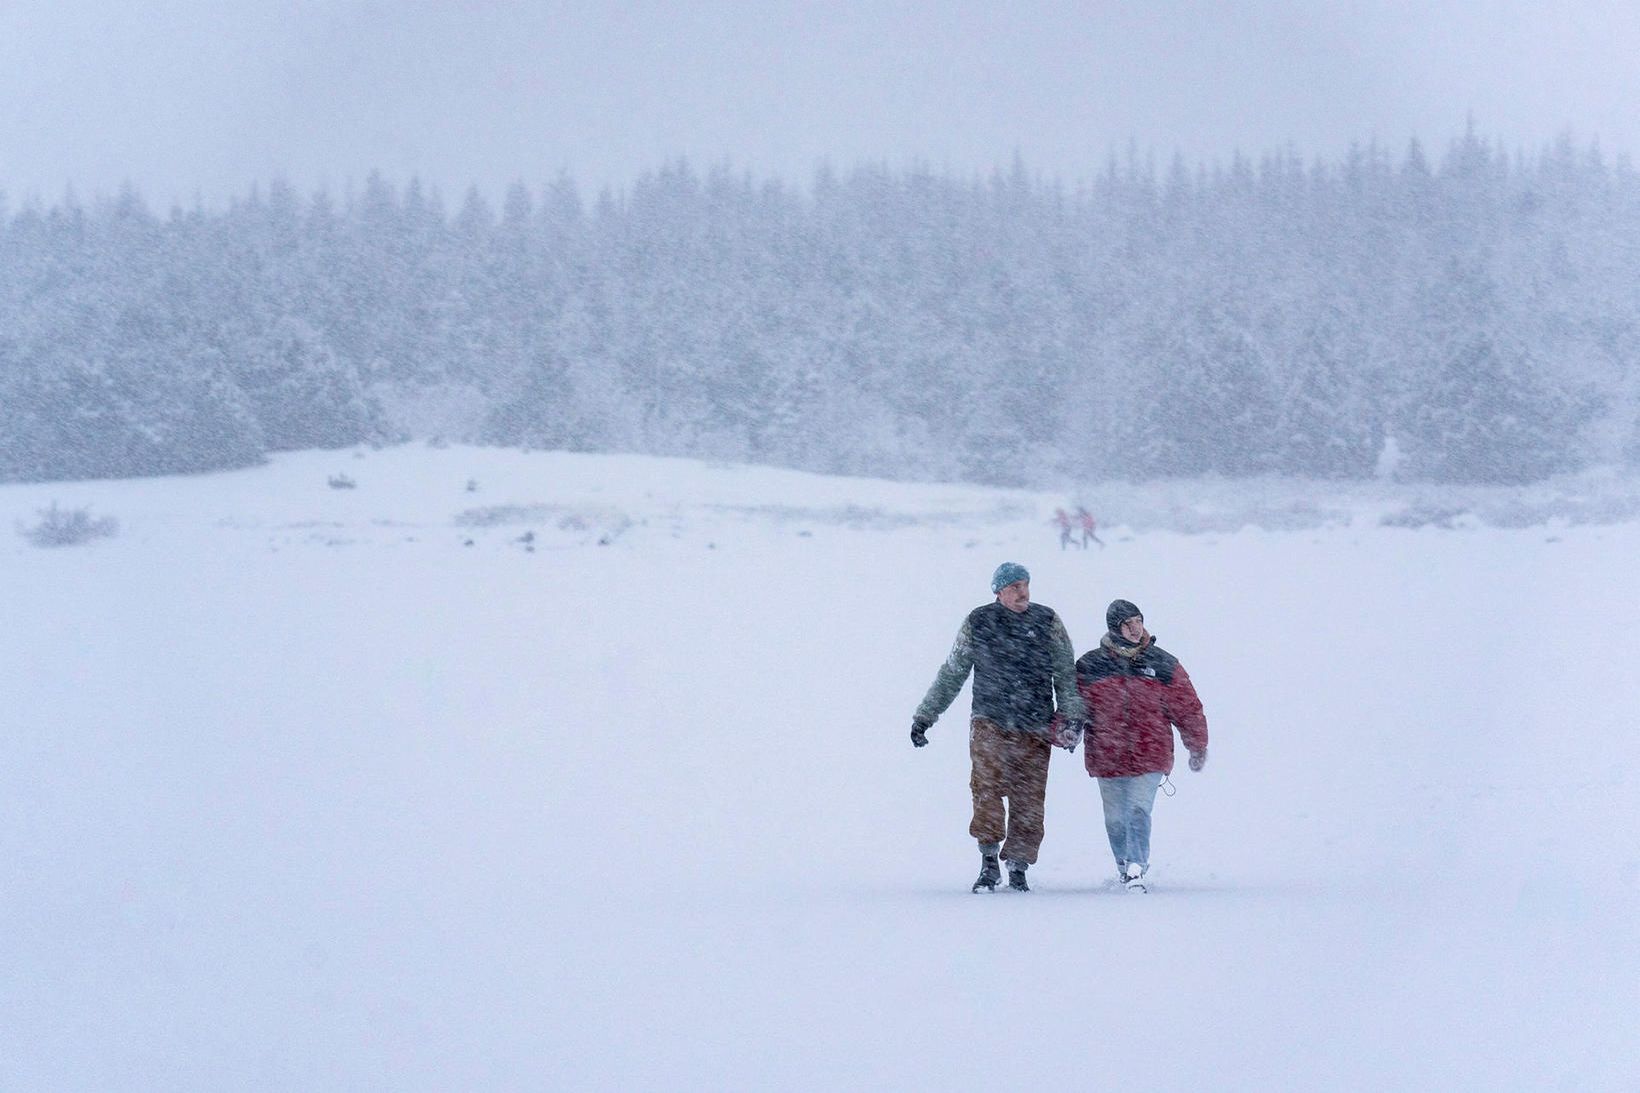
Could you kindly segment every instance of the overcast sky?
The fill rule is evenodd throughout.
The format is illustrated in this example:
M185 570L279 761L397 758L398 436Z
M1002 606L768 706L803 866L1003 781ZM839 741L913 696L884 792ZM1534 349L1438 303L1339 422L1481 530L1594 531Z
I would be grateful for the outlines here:
M203 197L210 203L280 175L303 189L354 184L375 167L397 182L418 175L453 198L473 182L492 192L519 178L535 186L565 169L587 190L620 185L678 155L806 183L817 163L920 162L961 173L988 170L1019 153L1033 170L1072 181L1092 175L1113 147L1208 161L1290 147L1307 156L1335 156L1352 142L1376 139L1399 152L1415 134L1438 152L1473 117L1481 134L1532 150L1565 131L1614 153L1640 151L1640 2L1495 0L1272 0L1268 2L953 0L703 0L674 2L471 0L3 0L0 4L0 186L12 199L56 200L70 184L84 198L133 182L157 205Z

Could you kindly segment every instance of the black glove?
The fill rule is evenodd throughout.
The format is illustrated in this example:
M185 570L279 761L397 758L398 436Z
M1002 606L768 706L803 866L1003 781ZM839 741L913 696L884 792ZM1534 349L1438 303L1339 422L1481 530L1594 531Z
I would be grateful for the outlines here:
M1207 750L1204 748L1198 752L1190 752L1188 764L1190 769L1194 772L1198 772L1202 770L1207 761Z
M915 747L921 748L927 744L926 731L933 724L928 718L919 715L913 717L910 738Z

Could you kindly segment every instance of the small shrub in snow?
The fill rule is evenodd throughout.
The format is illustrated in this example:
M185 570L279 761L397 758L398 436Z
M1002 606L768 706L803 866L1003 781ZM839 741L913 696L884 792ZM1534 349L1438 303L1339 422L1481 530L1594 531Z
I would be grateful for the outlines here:
M331 489L352 489L356 488L356 482L349 476L345 474L337 474L329 477L328 484Z
M19 528L20 532L35 546L48 547L76 545L100 538L113 537L118 531L117 521L111 517L93 518L87 508L63 510L54 503L49 509L40 510L41 521L32 528Z
M1379 522L1381 526L1388 527L1414 529L1429 527L1451 530L1459 519L1467 514L1465 509L1431 505L1413 505L1396 512L1383 515Z
M498 505L467 509L457 515L454 522L459 526L483 528L538 521L546 517L554 510L548 505Z
M514 540L526 544L559 544L588 540L595 535L602 545L607 545L633 525L631 519L617 510L598 508L579 510L561 506L536 504L483 506L464 510L455 516L454 522L457 527L479 529L534 524L525 537Z

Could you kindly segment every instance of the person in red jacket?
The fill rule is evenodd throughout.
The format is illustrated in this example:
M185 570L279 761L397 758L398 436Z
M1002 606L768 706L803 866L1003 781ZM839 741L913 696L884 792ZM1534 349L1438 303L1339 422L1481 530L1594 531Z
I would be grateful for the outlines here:
M1190 770L1201 771L1207 759L1208 730L1204 712L1187 672L1175 657L1161 649L1146 629L1140 609L1128 600L1112 601L1106 613L1108 632L1097 647L1076 661L1077 686L1092 726L1084 734L1087 773L1098 780L1107 834L1121 882L1131 891L1144 892L1148 868L1152 809L1158 788L1173 766L1173 731L1176 726L1189 753Z
M1059 531L1059 544L1062 550L1071 545L1076 545L1072 537L1072 524L1070 515L1062 507L1056 509L1054 521Z
M1096 520L1092 513L1085 507L1078 507L1077 516L1081 529L1081 545L1085 550L1090 540L1104 549L1105 544L1096 536Z

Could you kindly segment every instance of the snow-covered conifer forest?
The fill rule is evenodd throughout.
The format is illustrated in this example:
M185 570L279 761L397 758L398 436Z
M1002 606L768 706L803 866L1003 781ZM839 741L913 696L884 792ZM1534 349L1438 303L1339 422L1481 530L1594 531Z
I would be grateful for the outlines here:
M1118 156L1086 181L1042 178L1023 165L985 178L864 166L795 183L674 163L619 191L588 197L566 176L540 188L515 186L496 208L475 190L460 200L378 175L348 192L301 193L276 181L217 208L151 209L134 189L109 199L7 205L0 222L0 481L162 474L251 465L273 452L430 437L498 445L740 460L823 472L1017 485L1213 474L1370 478L1393 452L1398 477L1434 483L1513 484L1561 471L1640 462L1640 278L1640 173L1569 139L1533 152L1512 151L1470 132L1439 153L1366 146L1330 163L1277 154L1210 167Z

